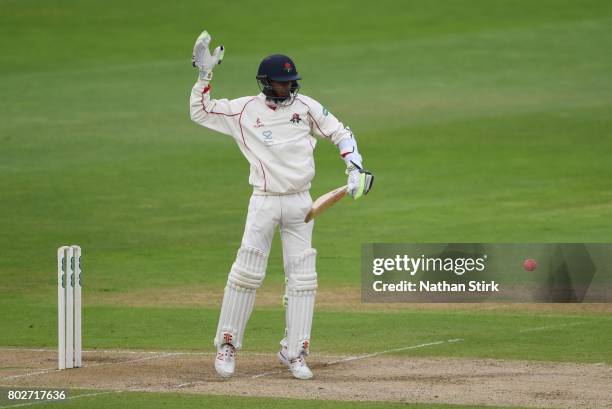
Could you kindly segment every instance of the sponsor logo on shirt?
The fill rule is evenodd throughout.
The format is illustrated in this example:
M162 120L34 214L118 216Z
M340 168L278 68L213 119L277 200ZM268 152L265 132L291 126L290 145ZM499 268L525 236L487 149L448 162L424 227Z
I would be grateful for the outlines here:
M257 118L256 122L254 126L254 128L257 128L262 127L265 125L261 122L260 118Z
M263 138L263 140L266 145L268 145L272 144L273 140L272 135L272 131L268 130L262 132Z

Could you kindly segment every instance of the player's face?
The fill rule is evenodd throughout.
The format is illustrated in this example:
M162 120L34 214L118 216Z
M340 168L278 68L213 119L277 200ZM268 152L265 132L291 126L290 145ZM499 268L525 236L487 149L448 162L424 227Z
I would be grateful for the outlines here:
M292 83L292 81L282 81L284 82L276 81L270 81L270 84L273 89L278 97L288 97L290 94L291 87Z

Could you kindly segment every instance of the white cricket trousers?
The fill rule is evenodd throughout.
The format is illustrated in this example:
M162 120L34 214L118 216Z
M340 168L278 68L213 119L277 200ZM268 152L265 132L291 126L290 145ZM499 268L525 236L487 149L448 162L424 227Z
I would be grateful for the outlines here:
M311 246L313 222L305 223L304 219L312 205L312 199L308 191L286 195L261 195L253 194L250 199L247 218L241 246L229 274L214 342L217 347L230 342L237 350L241 349L245 329L254 305L256 291L263 283L267 267L267 261L275 231L279 228L281 237L286 281L286 330L281 345L287 348L287 355L289 359L297 358L300 354L308 354L311 328L317 284L317 277L315 265L316 251Z
M253 247L262 251L265 255L269 254L275 231L279 227L281 238L284 264L293 257L298 255L311 247L313 226L315 221L304 223L304 219L311 207L312 201L309 191L286 195L261 195L253 194L250 199L245 228L242 240L242 246Z

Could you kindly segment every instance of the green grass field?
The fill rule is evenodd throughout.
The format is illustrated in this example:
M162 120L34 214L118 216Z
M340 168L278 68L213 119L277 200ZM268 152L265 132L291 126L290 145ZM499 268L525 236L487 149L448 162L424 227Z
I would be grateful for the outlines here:
M605 1L454 0L431 2L254 2L58 1L0 0L0 275L0 347L56 347L55 248L77 242L84 250L85 286L85 348L103 348L211 351L219 307L167 305L162 297L154 307L104 303L110 296L202 285L220 295L241 237L250 192L247 164L231 139L197 126L189 120L188 99L196 74L189 64L193 42L203 28L213 34L213 45L226 45L224 64L215 70L212 96L232 98L258 93L254 77L260 59L277 51L291 55L303 77L302 92L319 100L356 133L367 166L378 177L371 195L356 203L346 200L316 221L314 245L319 251L318 268L321 289L359 288L361 243L371 242L611 242L612 232L612 53L612 3ZM398 353L403 356L469 357L612 364L612 321L608 313L524 310L520 305L495 310L415 309L356 311L350 305L317 309L313 333L314 353L358 354L451 338L462 338L461 343ZM118 407L120 401L133 407L259 407L309 407L313 401L139 393L77 398L65 407ZM250 352L273 352L283 330L283 310L279 307L255 310L244 347ZM344 166L333 146L322 140L316 149L317 173L312 190L313 197L345 183ZM265 285L283 283L279 238L275 238ZM409 407L393 403L360 404L329 401L316 407ZM556 325L556 329L518 334L521 329ZM457 406L416 405L419 409Z
M223 409L227 407L227 398L216 396L175 395L154 393L125 393L110 395L83 392L72 394L73 398L62 403L61 408L79 408L88 407L105 408L128 407L132 408L169 407L178 407L186 409L198 408L217 409ZM485 406L433 405L414 405L383 403L327 401L320 401L316 403L316 408L327 409L348 409L352 408L363 409L485 409L504 409L491 406ZM312 408L313 403L307 400L283 399L269 399L234 397L231 402L232 408L244 409L256 407L262 407L280 409L295 409ZM56 408L59 404L53 403L36 405L37 408Z

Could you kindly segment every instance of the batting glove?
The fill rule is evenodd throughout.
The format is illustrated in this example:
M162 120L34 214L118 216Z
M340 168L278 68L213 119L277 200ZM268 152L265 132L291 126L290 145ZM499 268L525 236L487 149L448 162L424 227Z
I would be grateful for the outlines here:
M348 192L355 200L368 193L373 185L374 175L370 172L362 168L353 162L347 167L346 172L348 176Z
M212 79L212 71L216 65L221 64L224 53L224 47L220 46L216 47L211 55L209 48L211 37L207 31L203 31L197 39L193 49L192 58L192 63L193 67L197 67L199 70L199 79L209 81Z

